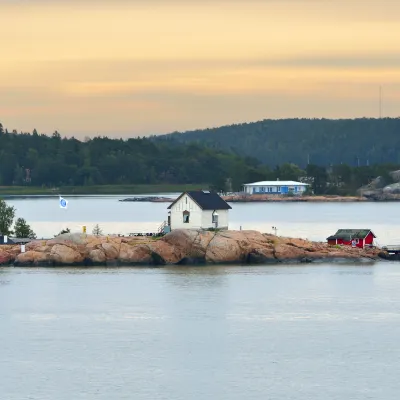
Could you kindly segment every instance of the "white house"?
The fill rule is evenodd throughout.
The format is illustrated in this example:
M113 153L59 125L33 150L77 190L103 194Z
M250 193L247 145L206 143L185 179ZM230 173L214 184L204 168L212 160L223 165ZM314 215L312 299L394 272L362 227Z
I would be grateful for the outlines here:
M177 229L207 229L211 228L228 229L229 219L229 211L232 207L222 199L217 193L206 191L191 191L181 194L168 208L168 225L170 230Z
M299 195L305 192L309 184L293 181L282 181L278 180L276 181L264 181L246 184L244 184L244 192L247 194L286 194L290 193Z

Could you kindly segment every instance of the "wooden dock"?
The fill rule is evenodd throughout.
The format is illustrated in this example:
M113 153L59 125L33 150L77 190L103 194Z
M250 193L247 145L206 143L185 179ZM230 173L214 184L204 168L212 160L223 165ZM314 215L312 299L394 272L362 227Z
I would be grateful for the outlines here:
M400 254L400 245L387 245L382 247L382 250L385 251L390 254Z

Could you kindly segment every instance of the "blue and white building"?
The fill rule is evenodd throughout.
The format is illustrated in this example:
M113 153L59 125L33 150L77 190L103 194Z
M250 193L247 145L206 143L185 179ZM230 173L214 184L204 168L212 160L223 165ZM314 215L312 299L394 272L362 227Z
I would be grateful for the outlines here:
M296 195L300 195L305 192L309 184L293 181L282 181L279 180L275 181L262 181L253 183L243 184L245 194L287 194L291 193Z

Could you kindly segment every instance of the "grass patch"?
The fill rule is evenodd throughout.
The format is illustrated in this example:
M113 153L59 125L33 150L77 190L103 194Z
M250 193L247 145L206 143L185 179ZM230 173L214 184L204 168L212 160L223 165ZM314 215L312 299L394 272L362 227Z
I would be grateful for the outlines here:
M187 185L177 184L173 185L163 184L155 184L153 185L105 185L83 186L61 186L57 188L51 188L27 186L0 186L0 195L10 195L14 196L21 195L56 195L60 194L65 195L69 194L84 195L92 195L96 194L100 195L115 194L133 195L138 194L146 194L165 193L180 192L203 189L208 189L209 185L207 184L195 184Z

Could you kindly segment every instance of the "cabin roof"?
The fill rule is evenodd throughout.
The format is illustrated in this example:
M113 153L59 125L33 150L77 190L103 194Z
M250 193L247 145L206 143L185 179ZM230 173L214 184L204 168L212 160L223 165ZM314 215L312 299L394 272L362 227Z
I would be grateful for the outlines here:
M277 180L279 181L263 181L251 183L244 184L243 186L309 186L309 184L301 182L291 181L283 181Z
M3 239L1 239L1 243L0 244L8 245L15 244L26 244L32 241L34 240L32 239L26 238L22 238L8 237L7 242L8 243L4 243L4 236L3 234Z
M363 239L371 232L375 239L376 237L373 232L369 229L340 229L333 235L328 237L327 240L338 239L348 240L355 239Z
M203 210L227 210L233 208L215 192L203 191L199 191L190 191L182 193L168 208L169 210L176 203L186 194Z

